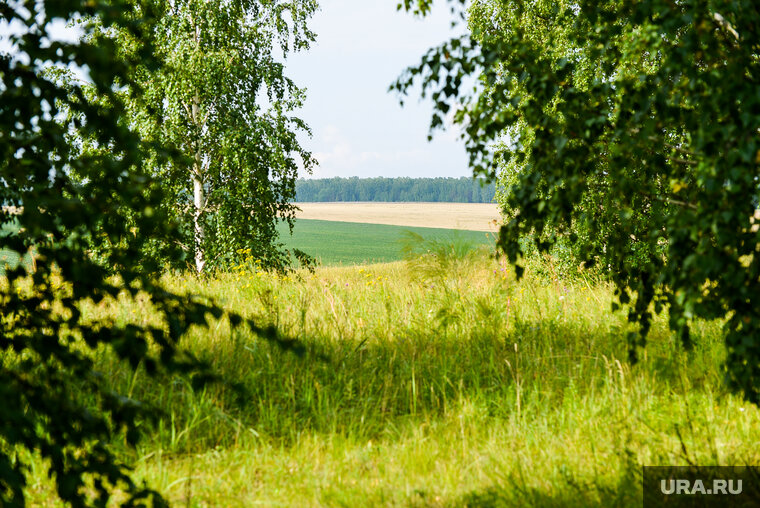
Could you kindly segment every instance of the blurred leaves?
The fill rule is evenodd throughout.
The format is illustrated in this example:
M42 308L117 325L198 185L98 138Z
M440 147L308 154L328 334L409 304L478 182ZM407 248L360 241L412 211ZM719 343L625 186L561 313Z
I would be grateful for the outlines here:
M727 380L753 402L760 402L760 308L752 303L760 292L759 232L751 228L751 219L759 203L758 132L760 128L759 63L758 59L760 15L754 2L748 0L677 2L654 0L638 2L477 0L464 9L457 0L449 3L468 19L470 34L430 50L418 65L407 70L391 88L405 93L417 79L434 102L433 128L440 126L440 116L452 107L454 123L460 125L474 174L501 180L506 189L501 199L508 217L498 243L513 263L526 254L521 240L530 237L541 251L572 235L571 247L577 260L602 267L616 285L620 303L629 303L629 320L639 323L639 333L631 336L631 358L635 361L638 347L644 345L654 312L669 309L670 326L688 348L690 323L695 319L726 319ZM430 0L404 1L404 9L425 14L431 5ZM464 90L462 85L469 76L478 80L474 90Z
M156 245L182 244L183 226L170 208L171 189L156 184L155 166L170 167L182 161L180 152L170 142L163 145L137 131L133 111L137 104L149 105L150 89L135 74L154 71L165 63L152 41L165 13L154 0L45 0L0 4L0 16L15 29L8 37L14 53L0 55L0 240L0 249L32 259L27 265L6 266L0 285L0 399L4 403L0 421L0 506L23 506L28 466L17 452L24 449L38 453L50 464L49 475L56 481L58 497L73 506L104 506L115 488L126 494L125 506L165 506L160 494L133 483L128 468L109 450L108 443L122 433L130 445L137 443L145 423L157 418L155 410L120 394L110 392L93 369L92 354L107 348L136 369L141 364L151 376L159 371L190 377L196 385L216 379L209 366L181 349L180 340L191 327L204 325L225 315L215 303L192 295L184 296L167 291L155 277L167 267L182 265L183 251L173 246L152 257ZM84 303L136 297L147 298L152 320L123 323L85 317L80 309ZM76 22L83 31L82 41L45 43L52 18ZM273 330L248 322L250 329L290 349L299 347ZM84 81L76 80L67 67L71 62L84 71ZM303 46L302 35L292 35L281 43ZM117 45L111 35L121 34L129 47Z

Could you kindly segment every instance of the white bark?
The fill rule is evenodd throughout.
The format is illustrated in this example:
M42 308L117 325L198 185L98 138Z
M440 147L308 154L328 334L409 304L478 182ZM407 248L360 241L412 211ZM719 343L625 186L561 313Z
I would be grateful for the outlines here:
M740 35L732 26L721 14L717 12L713 14L713 18L718 24L720 26L732 35L737 42L740 40Z
M203 224L202 217L206 204L206 199L204 185L204 174L199 143L199 141L196 146L192 175L193 186L194 190L194 211L193 215L194 227L194 238L195 266L198 273L202 273L205 265L205 255L203 246L205 235L205 229ZM199 115L200 99L196 96L193 101L192 108L192 118L193 122L197 123Z
M205 211L207 197L205 195L204 182L205 178L201 150L201 143L200 141L202 129L200 119L200 97L196 94L193 98L191 109L191 120L195 127L195 134L196 138L194 159L192 177L194 192L194 212L193 216L194 228L194 241L195 265L197 273L202 273L206 262L204 249L205 229L203 223L203 215ZM199 51L200 43L200 29L193 19L194 31L194 40L196 47L196 51Z

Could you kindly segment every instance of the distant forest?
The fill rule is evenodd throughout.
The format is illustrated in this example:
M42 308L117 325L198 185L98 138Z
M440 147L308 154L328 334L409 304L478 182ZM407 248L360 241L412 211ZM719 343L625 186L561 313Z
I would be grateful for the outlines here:
M356 177L346 178L337 177L324 179L298 180L296 184L296 201L301 202L375 201L380 202L442 202L487 203L493 202L495 191L495 184L481 185L481 182L470 177L452 178L410 178L406 177L396 178L360 178Z

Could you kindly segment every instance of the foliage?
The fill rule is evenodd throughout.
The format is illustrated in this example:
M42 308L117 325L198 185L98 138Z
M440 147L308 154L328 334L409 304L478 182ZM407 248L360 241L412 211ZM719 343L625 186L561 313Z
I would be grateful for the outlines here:
M164 196L151 183L152 176L142 163L146 152L161 158L161 151L145 146L139 136L125 124L125 99L138 101L140 86L129 78L138 64L150 68L159 64L147 42L158 21L153 1L51 1L0 3L1 22L7 27L14 54L0 54L0 202L1 250L18 258L31 252L35 264L29 272L23 263L7 267L0 283L0 399L4 405L0 419L0 505L24 506L29 461L25 450L43 457L56 484L59 497L74 506L104 505L115 488L126 495L125 504L164 503L157 493L130 480L128 468L114 456L107 443L120 434L130 446L137 442L146 421L156 416L149 407L106 386L93 360L94 352L110 351L133 370L139 366L149 374L178 373L197 385L212 377L206 364L179 349L179 340L190 327L206 325L209 316L222 317L222 310L203 298L170 292L152 276L164 267L155 259L140 257L149 242L175 239L178 232L164 205ZM119 52L111 39L99 37L92 22L81 25L86 38L79 44L51 39L50 30L52 19L72 20L81 17L97 21L101 30L125 33L135 42L129 53ZM117 321L111 315L93 318L82 313L83 305L105 305L113 299L134 300L139 297L146 301L153 319L129 322ZM60 75L49 68L74 64L86 70L91 88L75 82L61 83ZM85 150L74 140L85 139L99 150ZM263 334L275 335L248 322L252 329ZM133 95L124 97L124 85L130 85ZM228 314L232 324L242 321L237 315Z
M495 193L495 185L486 185L482 182L468 177L454 178L410 178L406 177L396 178L343 178L338 177L322 179L301 179L296 182L296 200L302 202L363 201L376 202L444 202L489 203L493 202Z
M757 93L760 15L753 1L743 0L530 2L501 0L475 0L467 13L472 35L450 41L434 49L394 85L403 92L419 76L436 104L431 127L441 126L441 116L456 106L455 121L462 125L473 172L494 178L498 166L514 170L505 203L513 218L503 227L499 243L514 263L524 254L519 239L531 235L544 251L562 235L567 235L581 259L607 268L621 303L631 302L628 318L641 326L629 336L632 360L636 359L636 346L643 346L654 315L668 308L670 325L687 348L692 346L689 330L695 318L725 319L727 382L754 402L760 401L760 308L752 303L760 292L760 234L752 220L758 201L760 98ZM423 14L429 11L431 0L404 0L403 7ZM466 75L478 77L478 86L469 96L460 91Z
M295 182L299 166L309 173L316 160L300 146L296 136L297 131L311 133L304 122L289 113L301 106L305 95L284 73L284 66L277 56L286 57L289 52L306 49L316 36L307 28L307 21L317 8L316 0L261 2L257 0L235 1L163 0L155 3L160 17L149 34L149 39L161 61L160 67L145 65L136 69L133 79L141 85L139 100L130 103L130 119L146 138L161 146L177 146L186 159L167 162L159 158L150 159L150 172L165 192L165 212L181 224L181 247L194 258L197 271L231 266L237 250L249 248L270 267L281 268L288 263L288 255L278 249L275 223L282 219L292 227L294 219ZM117 41L123 51L130 52L134 41L127 33L121 33Z

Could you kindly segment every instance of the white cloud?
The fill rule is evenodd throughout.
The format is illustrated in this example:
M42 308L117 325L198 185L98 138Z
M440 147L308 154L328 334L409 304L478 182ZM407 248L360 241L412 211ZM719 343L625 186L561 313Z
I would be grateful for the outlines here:
M315 50L346 55L404 53L411 55L421 55L430 45L439 43L454 35L462 32L465 28L459 28L453 32L449 29L452 18L446 1L435 4L432 13L424 19L416 18L410 14L396 9L397 2L390 0L322 0L320 12L314 17L313 25L318 35Z
M319 165L314 171L312 178L319 178L339 176L406 176L407 168L416 166L429 165L434 159L434 154L428 147L407 149L401 147L388 150L357 148L335 125L328 125L317 134L317 144L327 149L315 152L314 157L319 161Z
M465 150L458 131L447 117L446 130L436 131L432 142L426 141L433 109L428 99L419 101L419 86L410 91L401 108L398 95L388 92L388 87L407 66L417 63L428 48L449 39L463 28L452 31L450 27L451 16L446 2L436 3L432 17L418 20L409 14L396 11L396 2L392 0L322 0L322 9L315 18L312 26L318 35L318 41L311 50L289 58L287 71L297 84L307 87L307 100L300 115L313 129L315 136L311 139L303 139L303 146L312 151L320 164L314 170L313 177L348 176L408 176L412 177L463 176L470 174Z

